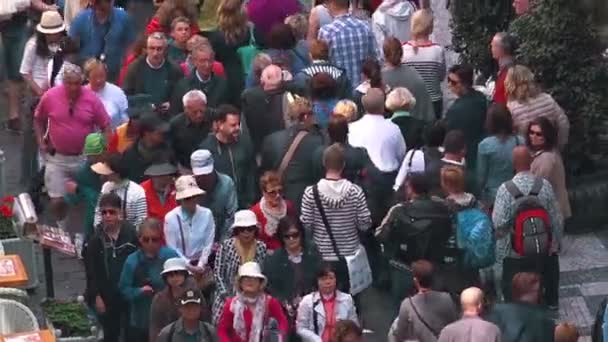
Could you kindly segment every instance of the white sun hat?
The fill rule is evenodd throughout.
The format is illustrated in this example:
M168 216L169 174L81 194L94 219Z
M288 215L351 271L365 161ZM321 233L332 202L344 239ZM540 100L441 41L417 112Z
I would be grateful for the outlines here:
M175 183L176 193L176 200L180 200L200 195L205 194L205 191L199 188L194 177L190 175L179 176Z

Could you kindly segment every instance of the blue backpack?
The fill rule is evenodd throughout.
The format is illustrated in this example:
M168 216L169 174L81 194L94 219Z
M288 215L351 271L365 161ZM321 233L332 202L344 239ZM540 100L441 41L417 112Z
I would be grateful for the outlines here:
M467 269L475 269L488 267L494 264L495 260L495 240L492 222L487 214L478 208L474 207L470 207L459 211L456 215L457 225L456 235L458 248L463 251L462 265Z

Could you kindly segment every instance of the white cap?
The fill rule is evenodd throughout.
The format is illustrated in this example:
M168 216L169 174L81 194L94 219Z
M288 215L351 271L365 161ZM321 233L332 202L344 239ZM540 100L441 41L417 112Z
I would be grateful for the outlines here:
M234 218L234 224L233 222L232 228L239 227L247 227L258 226L258 221L256 216L254 212L250 210L240 210L235 213Z
M214 162L212 154L209 150L197 150L192 153L190 158L192 171L193 175L197 176L200 175L206 175L212 173L214 169Z

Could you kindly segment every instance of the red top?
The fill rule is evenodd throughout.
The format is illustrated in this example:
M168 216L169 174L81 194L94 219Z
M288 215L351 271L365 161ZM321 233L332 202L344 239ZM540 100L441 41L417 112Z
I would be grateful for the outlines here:
M266 218L262 212L260 202L259 202L250 209L256 214L257 219L260 224L261 229L258 235L258 239L266 244L267 250L275 250L281 248L281 242L277 234L271 236L267 233L265 229L267 222ZM296 212L292 202L288 200L285 200L287 210L286 214L291 217L296 218Z
M126 57L126 58L120 71L118 81L117 79L116 85L117 85L121 87L123 83L126 76L128 70L128 66L140 56L136 55L132 53Z
M217 331L220 342L247 342L251 331L253 315L250 309L246 308L243 313L245 323L247 338L246 340L240 339L236 334L233 327L233 323L235 318L233 313L230 309L234 297L232 297L227 299L224 306L223 313L218 323ZM277 319L279 331L285 336L288 330L288 321L278 300L272 297L267 295L266 317L264 324L265 326L270 318Z
M336 299L335 294L333 297L327 300L323 298L322 301L324 307L326 322L324 329L322 333L322 342L330 342L334 332L336 323L335 307Z
M162 32L166 33L156 16L155 16L153 17L152 17L146 28L146 35L149 35L155 32ZM197 34L200 32L199 25L195 22L191 24L191 33L192 35Z
M493 97L493 102L501 104L506 105L507 101L507 98L505 85L505 81L509 67L506 67L499 70L495 84L495 89Z

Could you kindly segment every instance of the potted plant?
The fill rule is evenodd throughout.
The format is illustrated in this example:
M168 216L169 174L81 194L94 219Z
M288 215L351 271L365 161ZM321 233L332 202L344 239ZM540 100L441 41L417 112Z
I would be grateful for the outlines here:
M0 240L5 239L16 238L17 236L14 226L13 214L13 210L14 198L10 196L6 196L0 200Z
M72 342L81 342L79 341L91 342L97 340L96 334L97 330L93 321L89 318L87 308L84 304L78 301L65 301L53 299L44 301L41 306L46 318L48 328L56 331L57 341Z

